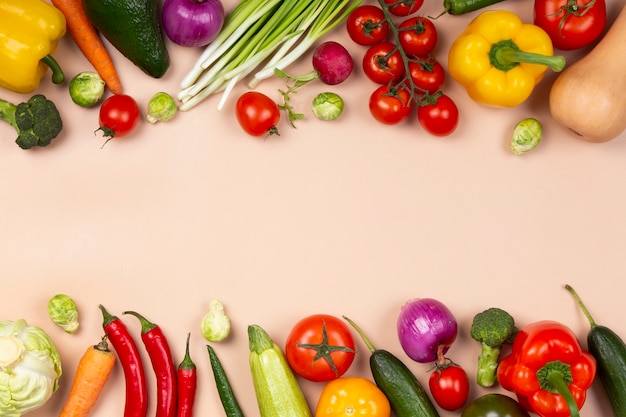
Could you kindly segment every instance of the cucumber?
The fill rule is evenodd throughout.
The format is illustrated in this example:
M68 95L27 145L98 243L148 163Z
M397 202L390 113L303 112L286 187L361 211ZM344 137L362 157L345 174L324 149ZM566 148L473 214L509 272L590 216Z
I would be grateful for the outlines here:
M376 349L358 325L344 315L344 319L350 323L361 337L371 353L369 362L373 378L376 384L386 396L396 417L440 417L432 401L416 377L406 365L398 358L387 350Z
M229 417L245 417L237 400L229 380L221 363L215 351L212 346L208 345L207 346L211 366L219 396L226 416Z
M455 15L463 14L475 11L500 2L504 0L444 0L443 4L445 9L444 13Z
M587 336L588 349L597 362L597 374L601 381L603 387L607 394L613 413L615 417L626 417L626 345L621 337L608 327L597 324L578 295L571 286L567 285L564 287L572 294L582 311L589 321L591 328Z

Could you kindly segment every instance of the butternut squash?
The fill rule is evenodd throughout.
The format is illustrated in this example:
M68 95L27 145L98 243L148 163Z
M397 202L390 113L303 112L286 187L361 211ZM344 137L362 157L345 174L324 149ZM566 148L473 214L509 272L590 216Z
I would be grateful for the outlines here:
M626 49L623 44L626 39L626 4L611 27L597 45L585 56L565 69L556 79L551 88L549 99L550 112L557 123L571 131L579 138L591 142L605 142L615 138L626 129Z

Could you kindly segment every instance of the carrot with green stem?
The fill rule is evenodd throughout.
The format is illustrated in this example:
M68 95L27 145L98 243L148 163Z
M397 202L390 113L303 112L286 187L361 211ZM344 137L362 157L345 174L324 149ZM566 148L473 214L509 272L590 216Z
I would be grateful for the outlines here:
M87 16L83 7L82 0L51 0L52 4L56 7L64 14L68 31L83 54L102 78L111 92L115 94L120 94L123 92L122 85L111 57L101 40L98 32Z
M115 354L108 349L108 343L105 335L97 345L89 346L83 355L78 364L74 379L65 403L58 417L86 417L94 406L102 390L110 376L115 363Z

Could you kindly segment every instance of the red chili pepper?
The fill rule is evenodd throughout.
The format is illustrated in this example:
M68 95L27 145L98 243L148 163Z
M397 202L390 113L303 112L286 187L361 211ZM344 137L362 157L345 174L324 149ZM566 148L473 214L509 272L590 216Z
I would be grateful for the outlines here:
M582 349L575 335L568 327L553 321L539 321L520 329L514 340L511 354L502 359L497 369L498 381L502 387L516 394L520 403L528 410L544 417L577 417L586 397L586 391L591 385L595 377L596 363L592 355Z
M177 390L178 394L177 413L177 417L192 417L197 385L197 375L196 366L191 359L189 352L189 344L190 336L188 333L185 355L183 361L179 364L177 372Z
M107 336L118 356L124 372L126 388L126 400L124 412L124 417L144 417L147 415L148 403L148 394L146 377L142 361L137 347L125 324L116 316L109 314L103 306L99 305L103 315L103 327Z
M175 417L176 413L176 369L174 365L170 348L166 338L161 328L157 325L149 321L143 316L133 311L127 311L122 314L129 314L138 318L141 325L141 337L153 367L156 376L157 396L156 417Z

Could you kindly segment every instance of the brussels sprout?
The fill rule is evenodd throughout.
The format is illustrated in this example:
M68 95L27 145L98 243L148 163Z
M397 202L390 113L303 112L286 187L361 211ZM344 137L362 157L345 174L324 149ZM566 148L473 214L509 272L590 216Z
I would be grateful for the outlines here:
M518 122L513 131L510 147L515 154L520 155L534 149L540 142L542 138L542 126L540 122L533 118L527 118L519 122Z
M80 73L73 77L69 84L69 93L73 102L83 107L92 107L101 101L105 88L105 83L98 73L89 71L85 71Z
M343 111L344 105L343 99L335 93L329 92L324 92L317 95L313 100L312 105L312 109L315 116L322 120L330 121L338 118Z
M50 319L68 333L73 333L79 328L78 311L77 306L72 298L64 294L57 294L48 301L48 311Z
M173 97L164 92L158 92L149 100L146 118L150 123L155 123L159 121L166 121L171 119L177 113L177 104Z
M204 338L211 342L219 342L225 339L229 336L231 328L230 319L225 313L223 304L218 300L209 300L209 312L204 317L201 324L201 331Z

